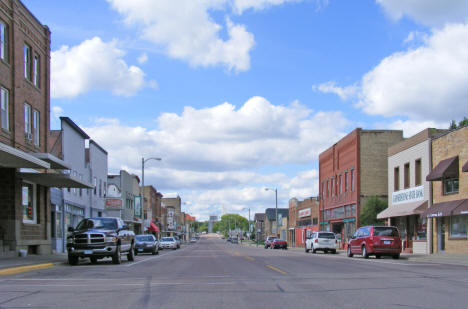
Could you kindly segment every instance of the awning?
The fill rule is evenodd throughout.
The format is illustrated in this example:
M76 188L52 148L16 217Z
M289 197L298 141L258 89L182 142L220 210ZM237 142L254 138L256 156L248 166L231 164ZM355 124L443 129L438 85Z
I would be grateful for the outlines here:
M452 215L468 215L468 199L465 199L452 213Z
M463 165L462 170L462 172L468 172L468 161Z
M29 153L33 156L44 161L45 161L50 164L50 168L55 169L68 169L66 170L72 169L70 165L64 161L56 157L49 153Z
M379 213L377 216L378 219L381 219L393 217L398 217L412 215L416 215L424 213L428 206L428 202L426 201L422 202L418 201L420 202L407 203L395 205L392 206Z
M446 178L457 177L458 175L458 156L456 156L440 161L438 165L427 175L426 180L429 181L435 181L440 180L444 177Z
M429 208L423 213L423 216L430 217L439 217L450 216L455 209L466 200L456 200L454 201L444 202L435 204L433 205Z
M2 143L0 143L0 166L10 168L29 168L48 169L50 168L50 164L27 153L18 149L9 146Z
M68 174L50 173L18 173L18 176L23 179L41 185L48 187L67 188L83 188L90 189L94 188L94 186Z
M150 222L150 228L149 226L148 231L160 232L160 231L159 227L152 222Z

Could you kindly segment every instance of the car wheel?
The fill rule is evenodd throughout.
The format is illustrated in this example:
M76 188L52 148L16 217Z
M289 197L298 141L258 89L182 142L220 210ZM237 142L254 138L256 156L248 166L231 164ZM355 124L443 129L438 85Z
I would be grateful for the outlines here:
M263 247L266 249L268 249L268 246Z
M72 266L76 265L78 264L78 260L79 260L78 256L74 256L69 254L68 257L68 263Z
M305 245L305 251L307 254L310 250L311 249L307 249L307 245Z
M395 254L397 255L393 255L392 258L395 259L399 259L400 258L400 254Z
M363 246L362 249L362 257L364 257L366 259L370 258L369 257L366 247L367 246Z
M127 255L127 260L130 261L134 261L134 251L133 244L132 244L130 249Z
M121 254L120 245L118 245L114 254L112 257L112 260L113 264L121 264Z
M317 250L316 249L312 247L312 253L315 254Z
M96 264L97 262L97 258L95 257L90 257L90 260L91 264Z
M328 253L328 250L325 250L323 251L325 255L326 254Z
M351 251L351 247L352 246L348 245L347 252L347 256L349 257L353 257L353 255Z
M336 254L337 253L336 249L335 249L331 251L333 253L331 254Z
M376 254L375 258L378 259L380 259L382 257L378 254Z
M156 255L157 254L157 250L155 249L153 249L152 254L152 255Z

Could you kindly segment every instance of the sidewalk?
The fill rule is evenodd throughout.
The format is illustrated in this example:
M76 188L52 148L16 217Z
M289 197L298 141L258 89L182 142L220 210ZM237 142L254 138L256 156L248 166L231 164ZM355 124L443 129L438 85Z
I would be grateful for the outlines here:
M10 274L10 272L22 272L34 269L46 268L51 267L58 264L62 264L67 262L67 254L62 253L62 254L36 255L29 255L25 257L0 257L0 274Z

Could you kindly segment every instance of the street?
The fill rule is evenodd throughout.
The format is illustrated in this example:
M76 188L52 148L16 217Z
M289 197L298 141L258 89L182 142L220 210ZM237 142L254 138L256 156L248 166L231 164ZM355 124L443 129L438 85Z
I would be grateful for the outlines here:
M113 265L110 259L100 260L97 265L91 265L87 258L75 267L63 264L47 269L0 277L0 308L246 308L438 308L466 308L466 292L468 288L468 267L426 263L411 262L404 259L394 260L385 258L378 260L372 258L367 260L360 257L348 258L343 254L310 254L297 250L265 250L261 245L257 248L231 244L219 238L202 238L196 244L184 245L180 250L162 250L159 255L138 255L133 263L127 262L125 256L121 265Z

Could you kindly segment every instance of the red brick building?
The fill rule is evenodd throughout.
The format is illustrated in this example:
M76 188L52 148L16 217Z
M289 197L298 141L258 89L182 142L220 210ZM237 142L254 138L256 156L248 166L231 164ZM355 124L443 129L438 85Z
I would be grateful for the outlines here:
M359 215L360 209L368 197L377 196L383 199L387 200L387 152L389 147L403 140L402 131L390 130L364 130L357 128L319 155L320 226L322 230L331 231L341 236L342 244L346 243L347 239L352 236L359 225Z

